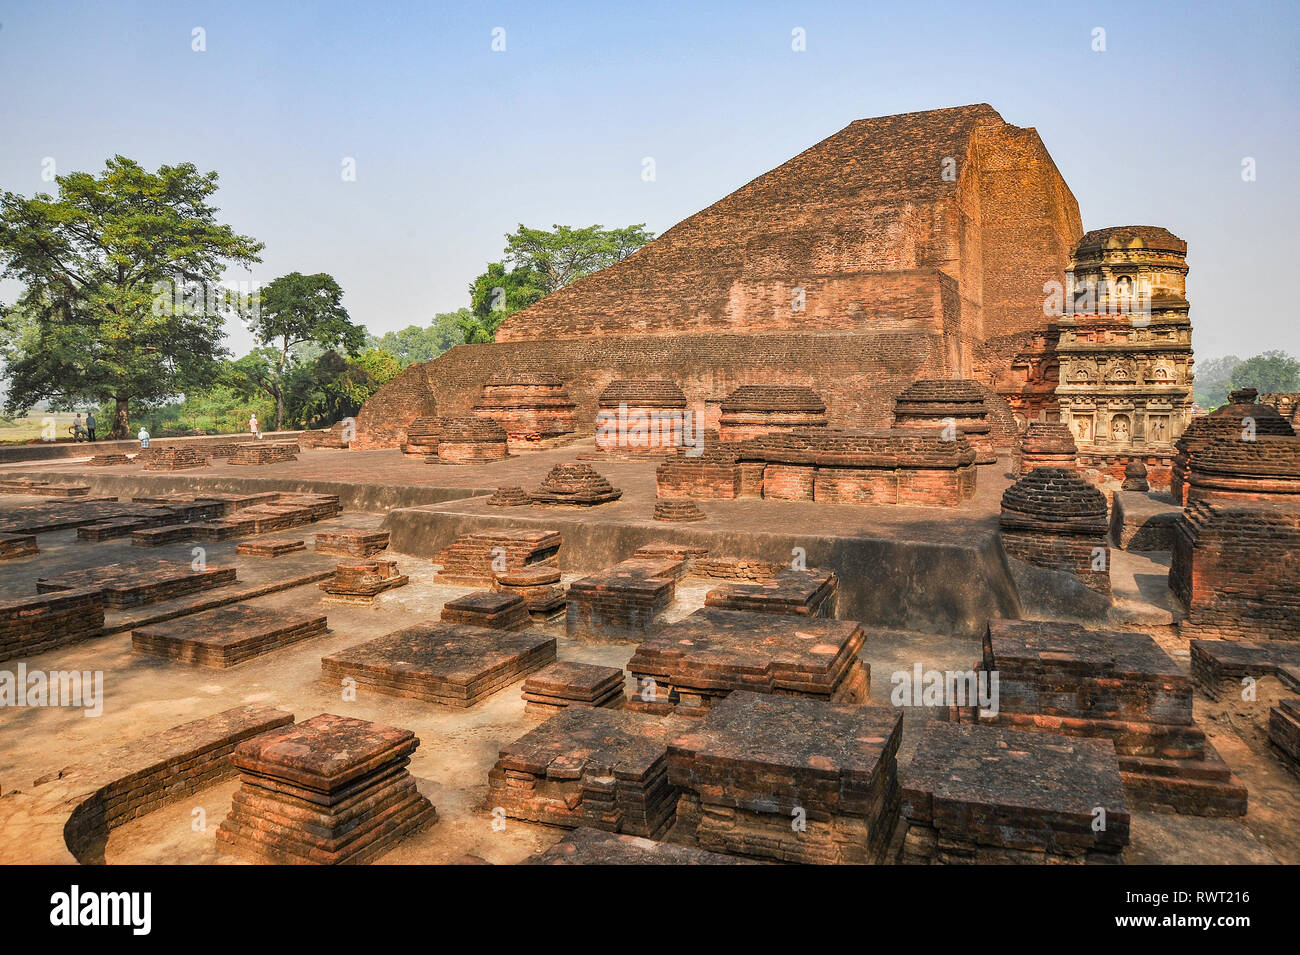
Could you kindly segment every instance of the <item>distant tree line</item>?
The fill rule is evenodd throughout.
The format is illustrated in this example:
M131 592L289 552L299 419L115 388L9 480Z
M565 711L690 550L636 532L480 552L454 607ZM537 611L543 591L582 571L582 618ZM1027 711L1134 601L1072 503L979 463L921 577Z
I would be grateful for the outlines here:
M1194 381L1194 399L1196 404L1207 411L1215 409L1227 403L1230 391L1246 388L1254 388L1261 394L1300 392L1300 361L1280 350L1271 350L1244 360L1234 355L1209 360L1197 366Z

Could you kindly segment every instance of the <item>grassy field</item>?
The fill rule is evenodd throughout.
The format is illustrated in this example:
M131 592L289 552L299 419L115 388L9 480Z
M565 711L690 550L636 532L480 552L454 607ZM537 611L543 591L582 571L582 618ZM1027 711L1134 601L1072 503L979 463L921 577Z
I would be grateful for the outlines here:
M68 429L74 420L74 413L52 413L36 414L24 418L6 419L0 418L0 444L28 443L52 436L58 441L72 441L72 436ZM47 425L48 421L52 426Z

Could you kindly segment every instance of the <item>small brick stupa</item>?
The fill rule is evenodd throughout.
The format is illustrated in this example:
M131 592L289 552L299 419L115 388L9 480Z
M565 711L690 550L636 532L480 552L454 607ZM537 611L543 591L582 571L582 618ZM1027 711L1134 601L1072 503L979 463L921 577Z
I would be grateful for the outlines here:
M584 462L556 465L542 483L531 495L534 504L546 506L593 506L617 500L622 495L622 491L611 486L605 478Z
M682 390L673 382L666 379L620 379L612 382L599 396L595 440L596 448L603 452L619 454L659 454L669 452L683 443L682 424L685 417L687 402Z
M415 419L407 429L406 439L401 446L401 451L408 456L423 459L437 455L441 431L440 419L435 416L423 416Z
M511 450L522 450L536 447L545 442L573 433L576 403L571 400L561 379L552 375L526 372L515 372L494 377L485 382L479 401L473 408L474 415L495 421L506 430Z
M1147 466L1141 460L1132 460L1125 466L1125 478L1122 484L1122 490L1140 491L1144 492L1149 490L1149 484L1147 476L1148 472Z
M657 500L654 507L653 516L654 520L669 523L689 523L703 521L707 519L705 514L694 501L686 500Z
M720 403L719 435L722 442L737 442L776 431L827 426L826 407L821 397L810 388L802 386L756 385L745 385L736 389Z
M1251 440L1241 440L1239 436L1217 439L1196 453L1184 482L1184 504L1191 504L1203 501L1227 502L1234 501L1283 502L1300 503L1300 438L1277 435L1260 435Z
M1069 428L1060 422L1048 422L1034 421L1029 424L1025 432L1020 435L1016 442L1017 474L1022 477L1038 467L1076 467L1077 446Z
M1215 439L1222 438L1241 440L1245 435L1295 435L1294 429L1274 408L1256 402L1257 391L1249 388L1231 392L1228 404L1207 415L1194 418L1174 445L1176 452L1171 473L1171 493L1176 503L1184 504L1185 486L1192 461L1197 453L1206 449Z
M1072 573L1088 588L1107 596L1111 594L1109 558L1107 506L1105 497L1073 468L1036 468L1005 491L1002 499L1001 526L1002 543L1008 555L1040 567Z
M446 464L483 464L491 461L502 460L508 456L508 439L506 430L494 420L484 417L470 417L455 419L445 418L441 420L441 429L437 457L426 459Z
M996 462L996 452L993 446L983 391L973 381L957 379L921 379L915 381L896 397L894 409L895 425L901 427L942 428L953 425L967 437L976 452L976 464L991 464Z

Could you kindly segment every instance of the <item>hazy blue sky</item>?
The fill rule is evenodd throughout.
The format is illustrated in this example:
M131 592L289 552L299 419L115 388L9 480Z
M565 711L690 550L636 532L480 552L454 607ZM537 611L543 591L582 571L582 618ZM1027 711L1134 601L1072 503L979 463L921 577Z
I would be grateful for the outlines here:
M267 243L258 282L293 270L330 272L342 283L352 316L377 333L418 322L467 303L466 288L519 224L645 223L657 233L860 117L988 101L1012 124L1036 127L1079 201L1085 228L1137 223L1164 225L1188 241L1194 343L1200 358L1278 348L1300 353L1293 302L1300 218L1297 7L1296 3L861 3L519 3L16 3L0 0L0 187L27 194L52 188L41 180L42 159L53 156L59 172L98 169L117 152L152 166L188 160L222 175L218 202L227 223ZM1242 157L1256 159L1258 181L1242 182ZM807 51L791 51L791 30L806 30ZM357 181L341 180L343 157L355 158ZM645 156L656 160L657 181L640 178ZM1091 50L1095 27L1106 29L1106 52ZM506 51L490 49L495 27L505 28ZM206 51L191 50L195 27L206 31ZM250 338L239 328L231 345L244 351Z

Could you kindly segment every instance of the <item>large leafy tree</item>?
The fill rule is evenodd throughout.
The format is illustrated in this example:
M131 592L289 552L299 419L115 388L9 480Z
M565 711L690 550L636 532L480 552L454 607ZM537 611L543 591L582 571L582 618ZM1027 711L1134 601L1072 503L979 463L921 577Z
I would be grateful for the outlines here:
M400 330L388 332L373 341L374 346L394 355L404 367L411 364L431 361L449 349L464 342L462 323L473 318L469 309L463 308L455 312L437 314L429 325L423 327L412 325Z
M241 313L257 342L274 347L267 374L260 374L251 380L275 401L275 428L282 431L285 414L285 376L295 348L310 343L325 349L340 349L348 355L354 355L365 346L366 329L353 323L341 302L342 290L333 277L325 273L308 275L292 272L274 280L261 289L259 294L241 308Z
M154 173L119 155L98 175L78 172L56 178L58 198L42 193L29 198L5 191L0 197L0 276L18 280L24 286L17 302L0 316L0 353L10 382L4 405L8 414L26 413L38 401L65 408L79 402L114 404L113 436L125 437L131 403L156 404L216 380L225 351L223 325L235 306L228 291L218 284L229 264L255 264L263 245L221 223L210 201L217 188L217 172L200 173L193 164L163 165Z
M1292 393L1300 391L1300 362L1288 354L1279 350L1272 350L1252 357L1238 364L1233 370L1231 376L1233 389L1254 388L1261 394Z

